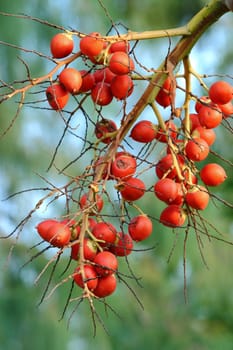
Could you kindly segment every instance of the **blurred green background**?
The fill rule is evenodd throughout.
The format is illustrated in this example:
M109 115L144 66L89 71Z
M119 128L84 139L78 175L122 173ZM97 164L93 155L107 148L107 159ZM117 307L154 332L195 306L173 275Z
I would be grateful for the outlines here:
M48 261L49 255L43 254L36 258L22 269L21 268L38 250L29 248L38 242L35 229L37 222L43 218L57 216L64 208L64 203L58 201L57 205L51 205L47 208L43 207L35 213L18 237L17 232L9 238L0 240L0 348L6 350L56 349L61 350L88 350L92 348L106 350L137 350L141 349L188 350L216 349L231 350L233 346L233 283L232 272L233 260L232 247L218 240L202 238L204 261L201 256L195 235L190 234L187 244L186 270L187 298L185 303L184 290L183 257L184 235L175 234L156 223L153 234L145 244L138 245L139 249L156 248L132 254L129 258L130 268L140 280L141 286L132 281L131 285L143 307L138 302L132 293L123 283L119 283L116 293L108 299L115 313L100 304L97 308L108 332L97 322L96 336L93 338L93 326L89 307L84 302L72 316L73 304L60 321L71 283L66 283L54 293L52 297L39 304L48 278L44 276L35 284L35 279ZM64 127L63 121L41 101L44 110L32 104L25 105L10 131L0 141L1 164L0 169L0 235L7 235L13 230L43 195L43 191L32 191L4 200L8 196L19 191L47 186L43 177L59 186L65 183L66 176L58 176L55 168L46 171ZM90 0L82 1L71 0L63 1L38 0L9 2L0 0L0 11L34 16L59 25L88 33L94 31L105 33L110 29L112 19L122 29L127 28L137 31L175 27L182 25L207 2L200 0L190 2L175 0L146 0L142 2L138 0L116 0L99 2ZM208 75L207 84L219 74L232 78L232 14L227 14L205 34L192 52L192 62L199 73ZM49 55L49 41L57 31L50 27L29 20L11 17L1 16L0 40ZM52 65L38 56L1 44L0 49L1 58L0 79L9 83L25 79L26 71L19 57L28 61L33 77L45 74ZM156 68L167 51L169 42L165 39L150 42L145 41L135 48L136 55L144 65ZM232 210L217 202L211 204L204 215L223 233L225 239L232 239L233 231ZM62 167L78 155L79 147L72 135L67 135L56 158L56 166ZM223 128L218 128L218 140L212 149L232 162L231 133ZM18 97L0 105L0 123L1 133L9 126L19 101ZM228 171L228 181L215 193L229 202L232 195L232 173L230 165L223 162ZM157 218L162 207L149 196L141 202L145 212ZM63 257L56 270L56 276L60 275L67 265L67 257ZM82 162L73 166L70 171L75 172L82 166ZM201 87L194 85L195 93L202 95ZM128 273L127 264L122 261L122 270ZM33 101L37 96L29 95L29 101ZM113 106L106 111L116 113ZM81 123L77 115L74 125ZM209 233L219 236L213 231ZM145 113L143 117L150 117Z

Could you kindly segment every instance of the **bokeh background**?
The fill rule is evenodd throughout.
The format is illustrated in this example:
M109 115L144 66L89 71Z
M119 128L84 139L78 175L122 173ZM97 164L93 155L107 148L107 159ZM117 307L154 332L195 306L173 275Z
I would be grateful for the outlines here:
M47 208L43 207L32 216L18 237L17 231L7 239L0 240L0 348L6 350L56 349L61 350L86 350L90 349L117 350L161 349L166 350L195 349L231 350L233 342L233 284L232 271L233 261L232 246L218 240L203 238L203 260L199 250L195 234L188 236L186 269L187 301L184 296L183 250L183 234L177 235L157 224L152 235L145 244L139 245L141 249L156 248L132 254L129 258L131 268L140 279L141 286L132 281L132 287L144 308L124 284L120 284L115 294L108 299L115 312L107 310L100 303L97 307L106 329L97 321L95 338L90 308L84 303L72 314L75 302L62 319L62 314L70 287L66 283L47 300L40 302L47 280L45 275L35 285L35 280L49 259L49 255L43 254L30 262L30 258L36 253L31 248L38 240L35 229L37 222L45 217L58 216L64 209L64 202L58 201ZM0 139L0 227L1 237L10 234L43 195L43 190L24 192L5 200L8 196L26 189L43 188L47 186L45 179L59 186L65 183L66 175L58 176L55 168L47 169L64 128L64 124L54 111L49 110L43 97L40 104L33 104L38 95L29 95L29 103L24 105L12 128ZM207 1L151 0L140 0L84 1L69 0L65 1L37 0L6 1L0 0L0 11L17 14L27 14L67 28L73 28L85 33L96 31L107 34L113 22L118 24L121 31L128 29L138 31L176 27L185 24ZM58 30L31 20L0 15L0 52L1 58L0 79L9 83L26 78L26 70L19 58L28 61L33 77L45 74L51 67L51 63L37 55L4 45L5 42L49 55L49 41ZM226 14L201 39L192 52L191 57L194 68L201 74L207 74L206 84L221 76L231 80L233 64L232 37L232 14ZM167 39L140 42L134 53L143 64L149 67L158 67L168 49L169 43ZM232 240L233 232L232 210L216 201L210 205L203 215L223 233L223 239ZM79 139L67 134L56 158L56 166L60 168L78 156ZM223 128L217 128L218 140L212 149L232 162L231 133ZM19 101L18 97L0 105L0 134L10 125ZM222 161L228 172L228 181L214 192L229 202L232 195L232 172L228 163ZM159 202L151 205L151 198L147 197L142 203L144 211L157 218L162 207ZM86 156L68 170L73 174L91 159ZM58 263L57 274L61 274L66 265L67 256L62 263ZM109 115L117 115L117 107L113 106L107 109ZM200 96L203 92L200 86L194 83L194 92ZM79 113L74 121L74 128L82 124ZM121 268L127 272L127 264L123 262ZM142 117L151 118L146 111ZM221 237L214 230L211 234ZM140 94L140 90L136 90L135 95Z

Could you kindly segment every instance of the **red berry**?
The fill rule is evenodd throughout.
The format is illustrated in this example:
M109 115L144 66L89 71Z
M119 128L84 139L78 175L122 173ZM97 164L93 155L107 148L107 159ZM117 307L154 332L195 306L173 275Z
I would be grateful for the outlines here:
M198 114L200 109L203 106L209 105L211 102L210 98L208 97L210 96L203 96L201 97L196 101L195 106L195 110Z
M100 276L106 276L112 274L117 271L118 266L118 262L116 256L112 253L108 251L102 251L97 254L94 259L95 269L99 277Z
M217 104L224 104L228 103L232 100L233 96L233 88L228 82L222 81L216 81L210 86L209 91L209 96L212 102L216 103Z
M92 232L93 228L96 224L97 223L96 220L90 217L88 219L88 226L91 232Z
M106 84L111 84L111 83L113 79L116 75L112 72L111 71L108 67L107 67L100 69L96 70L93 74L96 83L101 82L108 83Z
M113 98L113 96L109 84L108 84L100 82L96 84L91 91L91 97L94 103L98 105L103 106L110 104Z
M155 138L159 141L163 143L167 143L169 138L173 140L173 141L176 140L177 136L177 128L173 121L169 121L171 120L165 122L166 131L165 129L165 132L162 128L158 128L157 132L156 133Z
M209 152L209 147L206 141L200 138L194 138L193 140L189 140L186 145L185 148L185 152L188 159L195 161L201 161L205 159L208 156Z
M191 132L198 127L201 126L199 118L199 115L194 113L192 113L189 115L190 123L190 132ZM203 106L202 104L201 107Z
M66 33L57 33L51 40L50 45L50 49L52 54L54 58L62 58L67 56L72 53L72 51L74 47L74 43L71 35Z
M190 168L185 168L182 172L183 177L184 175L184 184L187 189L189 186L193 186L193 185L197 184L198 180L197 176L193 174L192 170Z
M207 190L202 186L197 186L193 188L190 188L187 192L185 196L185 200L188 205L193 208L199 210L203 210L207 207L209 200L209 195Z
M97 246L94 241L89 238L85 237L83 241L83 248L82 246L84 258L86 260L93 261L97 253ZM80 255L80 242L76 243L71 246L71 258L74 260L78 260Z
M61 248L65 246L70 242L71 236L70 228L65 224L61 222L57 222L53 224L48 228L46 241L48 241L51 245Z
M221 105L218 105L218 106L222 112L223 114L223 118L225 119L229 117L233 114L233 105L230 101L229 103Z
M216 138L216 134L214 130L212 129L208 129L201 126L198 126L198 127L194 129L191 136L193 137L191 138L200 138L206 141L209 146L211 146L214 142Z
M200 174L201 180L208 186L217 186L224 182L227 177L225 170L219 165L215 163L211 163L207 164L201 169Z
M76 221L71 219L65 219L60 222L69 227L71 234L71 241L76 240L78 237L80 233L81 229L80 225L78 225Z
M179 206L183 204L184 200L184 197L185 189L183 185L184 184L185 184L185 182L183 183L178 182L176 183L177 189L177 196L172 200L168 203L166 204L172 204L179 205Z
M128 41L119 41L115 42L110 45L109 52L112 53L114 52L121 51L126 53L130 52L129 51L130 46Z
M122 232L118 232L117 235L116 241L115 241L113 246L110 247L112 253L116 255L117 256L127 256L132 252L133 248L133 241L130 235Z
M132 60L127 53L119 51L117 51L110 55L109 62L109 69L114 73L118 75L122 75L127 74L134 69L134 64Z
M174 179L177 177L177 171L173 163L173 157L170 153L163 157L162 157L156 165L155 170L156 170L156 174L158 177L160 179L165 176L169 178ZM178 164L180 168L181 170L184 164L184 157L178 154L176 158Z
M64 86L67 91L74 95L78 93L82 84L82 77L80 72L74 68L66 68L60 73L59 78L60 83Z
M176 205L170 205L164 209L161 213L160 218L160 222L164 225L170 227L178 227L183 225L185 221L186 217L186 213L185 212L180 206Z
M73 274L73 278L75 282L79 287L84 288L84 286L85 282L87 286L90 291L92 291L97 287L98 281L97 274L94 267L91 265L88 264L84 265L84 274L85 278L84 279L81 273L80 267L77 267L74 272Z
M117 285L117 281L115 275L113 274L109 275L108 275L105 277L98 278L98 282L97 286L93 292L96 297L103 298L108 296L112 294L115 290Z
M163 201L168 204L169 204L175 200L178 195L178 188L177 183L173 180L169 178L163 178L165 179L161 179L155 183L154 188L155 195L162 201Z
M199 118L200 124L204 127L209 128L211 129L216 127L221 123L222 119L222 113L218 105L210 104L212 105L206 106L202 106L199 111L198 116L199 114Z
M171 105L171 91L173 87L173 83L170 77L167 77L162 87L158 93L156 97L156 101L163 107L165 108Z
M52 219L48 219L46 220L45 220L39 223L36 227L37 231L42 238L47 241L51 239L49 238L48 237L48 229L54 224L58 222L57 220Z
M81 210L87 208L91 206L92 207L92 211L91 211L90 215L96 214L96 212L100 212L102 209L104 205L104 202L101 195L97 194L94 196L93 200L94 201L90 203L88 199L88 193L86 193L82 195L79 202Z
M80 40L80 49L83 54L88 56L91 57L99 55L104 47L104 42L101 38L101 37L100 33L96 32L92 32L84 37Z
M115 228L111 223L105 222L99 222L93 227L92 231L93 235L99 240L105 241L102 243L108 243L113 244L115 241L116 240L117 232Z
M155 127L153 123L151 121L147 120L143 120L138 122L137 122L132 129L130 135L130 137L134 140L138 142L147 143L151 142L155 139L156 133Z
M93 74L88 72L89 71L84 70L80 70L80 73L82 77L82 83L79 91L83 93L84 92L91 91L95 84L95 79Z
M128 231L131 237L134 241L142 241L149 237L151 234L153 230L153 226L151 220L145 215L140 215L131 219L131 220L128 227Z
M143 181L137 178L131 177L131 178L121 184L120 192L123 199L127 201L134 201L140 199L144 194L146 190L145 185Z
M112 94L114 97L120 100L126 99L126 98L130 96L133 91L134 86L131 77L127 75L116 75L111 82L111 86L110 84Z
M48 102L53 109L56 110L61 110L65 107L68 102L69 98L69 94L67 90L60 84L55 83L55 84L50 85L46 90L46 95Z

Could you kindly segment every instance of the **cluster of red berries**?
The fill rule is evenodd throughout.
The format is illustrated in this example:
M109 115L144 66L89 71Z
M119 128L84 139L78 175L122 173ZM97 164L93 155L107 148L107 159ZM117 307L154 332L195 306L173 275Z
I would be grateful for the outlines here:
M160 222L166 226L173 227L183 226L186 218L187 209L203 210L207 207L209 200L209 193L206 187L198 184L198 174L205 186L219 186L226 178L226 172L219 164L211 163L204 165L200 171L196 168L196 163L206 159L210 150L210 146L214 143L216 136L214 129L221 123L223 118L229 117L233 111L233 107L231 102L233 94L233 88L229 83L222 81L217 81L210 86L209 95L202 97L196 102L195 107L196 113L190 114L188 124L185 120L181 121L182 133L172 120L164 121L164 127L154 125L150 120L143 120L134 125L130 135L136 142L148 143L154 140L167 144L166 155L162 157L156 165L155 169L158 180L154 186L154 192L157 198L169 205L162 212L160 216ZM158 96L157 102L164 107L166 107L171 104L170 89L170 77L165 82Z
M87 58L99 68L95 70L78 70L75 68L67 66L62 70L58 77L58 81L52 83L46 90L46 96L51 107L55 110L62 110L68 102L70 94L75 95L82 93L90 93L92 99L95 104L102 106L108 105L114 98L122 100L130 96L133 91L134 85L129 73L134 69L134 63L132 59L129 55L129 44L125 41L120 41L112 43L103 40L98 32L94 32L82 38L79 43L81 55L85 59ZM50 45L52 55L56 59L64 58L71 54L74 48L74 42L71 35L64 33L58 33L52 39Z
M88 218L88 227L83 238L80 237L82 223L74 220L67 219L60 221L52 219L44 220L37 225L37 231L41 237L53 247L62 248L66 248L70 247L71 251L70 258L78 263L74 270L72 277L76 284L83 289L86 288L95 296L101 298L111 295L115 291L117 284L116 274L118 273L118 257L124 257L130 255L134 248L134 242L139 242L145 239L151 235L153 229L151 220L144 214L133 217L128 224L128 233L118 232L114 225L109 222L98 221L91 217ZM94 210L99 213L103 207L103 199L99 195L96 201L96 206L91 215L94 215ZM87 200L87 193L80 198L80 208L85 209L89 204Z
M228 82L218 81L209 86L209 95L197 99L195 106L196 113L188 114L182 119L179 115L179 126L171 119L163 121L156 125L149 120L142 120L135 123L130 132L130 136L134 141L146 144L153 141L163 143L166 147L166 153L155 165L155 172L158 179L153 188L156 197L167 205L160 214L160 221L163 225L171 227L181 227L185 222L187 215L192 215L193 210L204 210L208 205L210 194L207 186L219 186L226 178L225 170L218 163L211 163L204 165L199 171L197 164L206 159L215 140L216 136L214 129L221 123L223 118L229 117L233 111L232 100L233 88ZM50 219L40 222L37 227L38 234L52 246L63 249L70 248L71 252L70 256L77 264L72 275L73 279L76 284L96 297L102 298L112 294L116 290L118 270L118 257L127 256L134 250L134 243L144 240L151 235L153 229L151 220L144 213L133 218L128 224L128 233L118 232L115 226L111 223L102 219L100 213L104 205L103 197L97 192L91 190L82 195L79 200L80 212L88 212L88 224L82 222L83 216L77 221L71 219L60 221ZM134 86L130 73L134 70L134 63L129 54L129 45L127 41L109 42L103 39L100 34L95 32L80 39L80 55L84 61L88 59L93 64L89 70L78 70L68 66L73 60L68 61L56 80L46 89L46 96L51 107L55 110L62 110L67 103L70 95L76 95L82 93L88 93L95 104L102 106L108 105L115 98L123 101L132 93ZM102 180L112 180L116 182L115 187L125 202L132 202L138 200L146 193L145 183L136 175L137 167L137 157L125 151L114 152L112 159L106 160L103 155L93 163L94 174L100 174ZM69 56L75 47L72 35L61 33L54 36L51 41L51 52L54 59L59 59ZM98 141L108 145L115 139L118 129L115 121L103 118L95 124L95 135ZM172 90L176 87L173 80L168 76L156 97L156 102L164 108L172 105ZM201 178L203 185L197 183Z
M102 178L105 180L115 180L116 182L115 188L120 192L122 199L129 202L135 201L139 199L144 195L146 191L146 187L144 181L139 178L135 176L137 168L137 161L135 157L131 154L127 152L122 151L116 153L114 157L109 164L104 161L104 157L99 158L96 162L94 167L97 174L100 166L105 165L102 174Z

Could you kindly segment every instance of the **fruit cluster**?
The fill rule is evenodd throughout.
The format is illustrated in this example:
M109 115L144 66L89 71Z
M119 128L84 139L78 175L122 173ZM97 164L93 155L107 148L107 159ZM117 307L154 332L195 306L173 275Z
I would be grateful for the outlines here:
M102 106L110 104L114 97L120 101L130 96L133 91L134 85L129 73L134 69L134 63L129 54L129 44L125 41L120 41L112 43L103 40L98 32L94 32L82 38L79 44L81 53L84 60L87 58L95 65L100 67L94 71L80 70L70 67L65 67L58 76L58 80L50 85L46 90L46 96L51 107L55 110L60 110L64 108L68 102L70 94L75 95L82 93L90 93L92 99L95 104ZM64 33L59 33L52 38L50 46L53 58L58 59L66 57L72 53L74 46L74 42L71 35Z
M209 92L209 96L204 96L197 100L195 107L196 113L189 114L187 119L181 120L181 126L179 129L172 120L165 121L162 128L148 120L144 120L135 124L130 134L131 138L138 142L147 143L157 140L158 142L167 144L166 155L161 158L155 166L155 170L158 180L154 185L154 192L157 198L166 203L167 207L161 212L160 222L166 226L173 227L178 227L183 225L190 210L194 209L199 210L203 210L207 207L209 200L209 192L206 187L198 184L199 175L205 186L219 186L227 177L225 170L219 165L215 163L210 163L203 166L200 171L196 166L197 163L206 159L210 150L210 146L214 143L216 136L214 129L222 123L222 118L227 118L232 114L233 110L232 103L233 89L231 85L223 81L217 81L210 86ZM157 101L161 106L166 107L171 103L171 97L169 103L170 77L165 82L163 87L157 97Z
M152 232L152 221L145 215L138 215L131 219L128 225L128 233L118 232L114 226L109 222L97 221L92 217L88 219L88 227L82 239L80 237L82 223L74 220L65 220L59 221L52 219L44 220L37 225L37 231L44 240L50 243L51 247L64 248L70 247L71 251L70 258L78 263L72 276L75 282L79 287L88 289L88 292L92 292L95 297L103 298L111 294L115 291L117 283L116 275L118 271L118 262L117 257L124 257L130 255L134 247L134 242L138 242L143 240L150 236ZM102 208L102 199L96 202L99 212ZM80 201L80 207L84 208L82 198Z
M75 283L84 290L83 295L87 294L95 297L102 298L112 294L116 288L118 271L118 257L126 257L133 251L135 242L140 242L150 236L153 230L151 219L143 213L130 219L127 225L128 233L119 230L101 214L104 204L100 190L108 180L112 180L124 205L139 200L147 191L145 183L138 175L138 157L128 152L115 141L122 130L118 128L114 120L104 118L101 113L101 120L96 121L94 132L97 139L96 145L103 143L103 148L91 166L93 182L88 184L90 190L84 193L81 191L77 218L59 221L51 219L40 222L37 227L38 234L52 246L62 249L71 249L70 258L77 263L72 276ZM208 205L210 194L208 186L219 186L227 177L225 170L218 163L208 163L198 169L200 162L206 159L216 138L215 128L233 113L232 101L233 89L229 82L217 81L210 86L207 97L195 98L195 113L185 113L184 117L174 109L174 91L177 87L175 78L168 75L155 98L155 102L164 108L171 107L171 118L165 121L157 113L157 125L149 120L140 120L131 125L129 137L133 140L144 145L154 142L165 145L166 154L150 167L154 167L157 179L153 186L154 195L167 205L160 214L160 221L163 225L174 228L184 225L186 218L195 216L195 210L204 210ZM80 52L71 56L74 46L72 35L64 33L57 34L52 38L50 47L54 60L68 57L64 62L64 67L55 81L46 90L47 99L52 109L61 111L66 105L70 95L86 94L90 96L95 105L104 106L110 104L113 99L124 100L133 92L134 86L133 79L134 63L129 53L129 45L127 41L110 42L95 32L80 38ZM68 65L80 56L82 61L91 63L89 70L78 70ZM125 119L125 114L121 121L121 129Z

